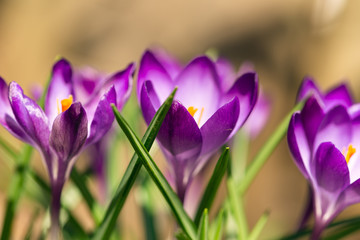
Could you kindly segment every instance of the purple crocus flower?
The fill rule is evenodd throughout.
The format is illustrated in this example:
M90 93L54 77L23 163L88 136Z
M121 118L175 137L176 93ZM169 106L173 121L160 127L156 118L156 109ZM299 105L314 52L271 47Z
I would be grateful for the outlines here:
M97 84L90 84L85 81L74 81L71 64L64 59L60 59L53 67L51 80L45 100L45 106L44 110L33 100L24 94L23 89L15 82L11 82L8 87L4 80L0 78L0 122L8 131L21 140L30 144L37 148L41 154L50 177L52 192L51 214L52 224L51 234L52 238L58 238L59 216L61 191L76 159L83 148L99 141L110 128L114 119L110 104L122 105L127 96L122 95L131 87L131 76L134 70L134 65L130 64L125 70L103 80ZM81 94L86 91L88 95Z
M252 110L257 100L258 86L257 74L253 72L248 72L238 77L232 87L225 91L222 87L222 83L216 68L215 63L205 56L198 57L193 60L184 68L180 68L173 63L167 61L150 51L146 51L142 57L138 74L137 89L138 98L145 121L149 124L156 111L176 85L178 89L173 103L158 134L159 143L171 167L170 171L175 183L176 189L180 199L184 200L186 189L192 178L201 167L205 164L209 157L234 135L244 123Z
M318 239L323 229L344 209L348 206L355 203L360 202L360 158L359 150L360 146L360 142L357 136L360 131L360 109L359 105L346 106L345 102L338 104L330 104L333 106L327 106L326 102L331 95L321 95L317 94L310 96L301 112L294 113L290 122L288 133L288 144L296 164L302 173L309 182L313 191L315 214L315 225L312 237L314 239ZM339 99L343 99L345 92L336 88L335 92L341 92Z
M318 87L312 77L305 77L299 89L297 97L297 101L299 101L313 94L317 96L323 102L323 106L326 110L331 108L336 105L341 104L347 107L350 107L353 103L353 99L351 94L346 84L344 83L341 84L335 87L329 91L325 93L322 92Z

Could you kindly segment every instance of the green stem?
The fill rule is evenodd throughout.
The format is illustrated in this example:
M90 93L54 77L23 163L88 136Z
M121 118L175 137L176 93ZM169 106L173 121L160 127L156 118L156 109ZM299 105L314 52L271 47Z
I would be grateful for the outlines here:
M285 118L277 128L265 144L254 158L247 169L246 168L245 176L238 187L238 191L240 194L244 194L260 170L266 162L269 157L275 149L286 134L291 117L294 112L299 110L303 107L305 100L303 100L296 105Z

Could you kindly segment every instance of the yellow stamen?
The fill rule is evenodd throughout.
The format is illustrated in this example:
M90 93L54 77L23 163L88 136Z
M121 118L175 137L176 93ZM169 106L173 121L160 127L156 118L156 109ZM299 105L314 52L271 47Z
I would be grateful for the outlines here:
M198 109L193 107L192 105L191 107L190 107L187 109L189 113L190 113L193 118Z
M59 105L59 101L57 98L57 106L58 114L60 114L62 112L66 111L71 105L73 102L73 96L71 95L69 95L69 97L62 100ZM61 104L61 112L60 111L60 105Z
M59 99L56 99L57 103L57 108L58 114L62 113L60 112Z
M349 163L350 160L353 155L355 154L356 150L352 145L353 144L349 144L349 145L346 152L346 147L345 150L344 148L342 152L344 156L347 163Z
M198 125L199 125L203 115L204 110L204 106L203 108L202 106L200 114L198 121Z

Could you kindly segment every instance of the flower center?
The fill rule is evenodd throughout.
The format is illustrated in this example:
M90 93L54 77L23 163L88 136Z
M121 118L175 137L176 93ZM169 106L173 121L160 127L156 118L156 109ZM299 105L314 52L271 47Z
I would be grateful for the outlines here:
M198 110L199 109L192 106L191 106L187 109L191 116L194 117L195 114ZM197 123L199 125L203 115L204 109L204 107L202 107L200 113Z
M347 163L349 163L350 160L353 155L355 154L356 150L352 145L353 144L349 144L349 145L346 150L345 146L342 151L342 153L344 156Z
M57 98L57 106L58 114L59 114L65 111L70 107L73 102L73 96L71 95L68 96L70 97L61 100L59 105L59 101ZM61 110L60 108L61 105Z

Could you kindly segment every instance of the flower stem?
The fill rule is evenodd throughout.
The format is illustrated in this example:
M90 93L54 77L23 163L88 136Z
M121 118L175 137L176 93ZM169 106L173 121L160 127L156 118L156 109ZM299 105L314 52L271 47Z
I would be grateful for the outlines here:
M50 210L51 220L50 235L50 239L56 240L57 239L61 239L60 223L59 216L60 218L61 200L61 194L64 184L65 183L59 182L54 182L52 185L52 192Z

